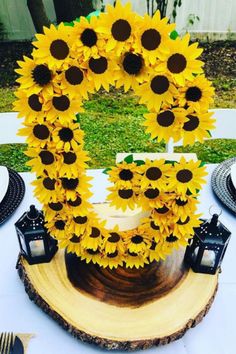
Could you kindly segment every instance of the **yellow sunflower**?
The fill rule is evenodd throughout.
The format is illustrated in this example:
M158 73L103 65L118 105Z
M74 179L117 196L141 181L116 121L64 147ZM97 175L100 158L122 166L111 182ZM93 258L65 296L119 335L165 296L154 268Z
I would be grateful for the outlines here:
M45 225L50 235L58 239L63 238L64 238L66 234L67 238L70 234L68 227L69 223L68 216L66 218L66 215L63 215L63 219L62 216L58 216L51 221L50 222L46 222Z
M59 177L76 178L78 175L78 171L82 171L89 167L88 166L87 163L90 159L87 152L82 150L80 150L75 152L73 151L66 152L64 151L59 154L58 163L58 173Z
M70 122L74 119L76 114L79 112L83 112L82 104L81 100L77 98L73 99L66 95L55 94L54 96L50 97L46 103L45 102L44 108L46 112L45 114L46 120L52 123L53 123L59 118L60 122L63 124Z
M194 194L202 188L202 184L207 183L203 177L207 175L206 168L204 167L200 167L201 161L194 162L193 160L187 161L182 156L179 163L176 162L174 166L169 173L169 182L168 187L170 191L174 191L173 190L182 195L186 195L187 191Z
M197 205L199 202L196 197L196 195L188 195L186 194L185 196L174 194L171 205L174 215L178 216L182 219L186 218L186 217L191 214L192 216L197 209Z
M157 139L158 142L161 142L163 140L167 143L171 137L175 141L173 142L179 141L181 137L181 129L184 123L187 119L185 110L181 108L173 108L171 109L162 110L158 113L154 112L144 114L146 121L142 124L147 127L146 129L146 133L150 133L152 139Z
M184 122L181 132L181 135L183 139L183 146L190 145L194 144L195 141L203 142L205 138L210 138L211 135L210 135L209 131L215 128L215 119L212 118L213 112L208 112L204 113L198 112L191 112L191 109L186 112L186 117L187 121Z
M160 192L158 188L154 188L150 186L141 190L140 191L137 197L137 205L143 209L143 210L147 210L147 211L152 209L155 207L159 207L163 204L162 203L160 196Z
M131 4L127 3L123 6L119 0L116 3L115 7L108 4L106 7L106 12L100 15L99 22L99 31L104 34L107 41L106 48L106 52L115 52L117 56L120 56L122 52L129 50L132 46L134 42L135 38L135 33L141 21L141 17L131 11Z
M86 70L85 70L83 65L79 65L77 61L78 60L73 60L68 67L68 68L58 75L57 79L61 89L63 95L69 95L70 98L88 99L88 93L93 93L94 91L94 85L92 81L88 81L87 76Z
M67 252L75 253L78 256L80 256L82 252L82 250L80 242L80 235L73 234L72 237L70 234L70 238L60 239L59 242L59 247L66 248L67 250Z
M171 207L167 204L168 205L164 204L162 206L157 208L153 209L151 216L153 221L156 226L159 226L160 230L160 232L166 234L167 230L169 230L169 226L171 225L173 218L173 213Z
M93 178L86 176L87 175L81 173L81 174L78 173L76 178L72 178L62 177L61 179L62 183L62 187L64 191L67 200L72 200L72 201L76 199L78 194L83 196L84 195L89 195L89 189L92 185L88 182Z
M45 173L41 178L39 178L32 182L32 185L35 186L34 193L34 194L40 202L41 203L51 203L51 202L55 203L61 198L62 192L61 185L61 181L57 179L48 177Z
M185 238L184 236L181 237L176 235L172 233L171 234L167 236L164 242L162 243L161 248L163 253L167 255L170 255L175 249L177 250L181 247L186 247L188 244L188 237Z
M81 240L81 244L82 248L87 249L91 249L95 251L96 250L102 245L103 239L105 236L107 232L106 231L104 228L106 221L100 222L97 221L94 225L91 224L89 225L90 227L86 229L82 236Z
M71 38L73 43L71 49L73 58L79 58L79 61L87 61L91 57L96 58L105 53L106 42L103 35L98 31L100 24L100 20L95 16L91 17L89 21L84 17L82 15L79 22L74 21L74 26L71 34Z
M90 213L91 213L92 207L92 205L87 201L92 195L92 193L87 190L83 190L83 195L76 193L75 194L72 198L73 199L67 199L67 201L68 213L74 217L76 217L79 215L86 215Z
M43 94L31 94L30 89L28 93L27 91L19 90L15 92L15 97L16 95L17 99L14 103L14 111L15 111L19 112L18 117L26 118L25 119L26 122L31 122L35 121L36 116L37 117L37 121L41 123L44 121L45 114L44 109L45 100L42 95Z
M151 245L151 241L149 235L147 234L141 233L139 228L136 229L128 231L125 232L125 236L123 236L123 237L125 241L126 247L128 250L128 252L139 254L141 253L141 254L145 253L150 246Z
M113 252L110 252L105 255L100 261L100 265L103 267L108 267L111 269L116 268L119 266L123 266L123 262L124 258L123 253L119 253L118 249Z
M82 150L84 142L83 137L84 139L84 134L83 130L80 129L80 127L79 123L73 123L70 121L66 122L62 124L58 121L57 120L54 124L55 128L53 131L52 135L52 139L54 142L57 150L63 150L67 153L72 150L75 152L79 150Z
M159 242L164 240L167 235L169 235L170 231L169 227L167 224L163 224L163 225L162 229L161 226L156 223L154 218L152 217L154 216L150 216L150 217L142 219L139 228L141 234L147 234L149 235L149 239L156 240L154 241L159 243Z
M186 217L178 218L174 224L173 225L173 233L177 236L183 236L189 238L194 235L194 228L199 227L202 222L198 218L202 215L200 214L190 214Z
M213 103L214 88L212 87L212 83L203 75L197 75L193 81L186 81L185 86L179 89L179 104L184 107L186 105L193 109L197 111L208 111L209 105Z
M203 72L202 68L203 62L196 59L199 57L203 50L198 47L198 43L194 43L189 45L190 36L191 35L187 34L182 38L179 37L174 40L169 40L166 44L165 48L159 55L161 63L157 65L156 70L159 72L165 72L171 75L178 85L185 86L185 80L193 81L194 77L193 74L199 74Z
M122 254L124 254L125 250L125 247L123 239L119 231L118 227L115 227L111 232L110 230L105 238L104 237L103 244L103 248L106 254L108 253L111 254L117 251Z
M107 201L111 204L110 205L115 207L117 209L121 208L124 211L128 208L132 210L135 208L137 200L135 192L135 190L131 188L122 188L118 189L115 187L108 187L110 188L106 188L111 192L107 197Z
M144 60L140 53L132 51L126 51L121 57L118 61L118 63L120 70L116 72L116 87L119 88L123 86L126 93L130 88L135 89L138 85L142 83L148 79L149 68L145 64Z
M165 164L165 160L163 159L156 160L152 161L146 158L145 163L145 164L140 166L140 169L139 167L141 177L140 178L140 185L141 189L144 189L148 187L154 188L158 188L160 191L164 191L166 187L167 181L167 179L166 174L169 169L169 165Z
M133 268L135 267L137 269L141 267L144 267L144 265L149 263L146 254L148 254L148 252L147 251L145 255L138 255L137 253L128 251L124 258L124 261L127 268Z
M82 249L80 254L81 260L85 260L87 264L91 262L94 264L100 264L101 260L101 258L102 254L100 253L99 249L95 250L89 249Z
M154 109L158 112L162 105L162 104L166 105L170 105L174 103L174 97L177 96L178 92L170 76L164 71L160 73L155 73L151 74L147 81L140 85L135 88L135 92L140 98L139 103L147 106L149 110Z
M46 94L51 95L53 94L53 78L55 74L52 70L50 70L46 64L36 64L35 60L32 59L25 56L23 56L24 61L18 61L19 68L14 70L21 76L16 80L20 85L21 90L30 90L30 94L37 94L42 90L46 92Z
M110 182L114 183L117 188L123 188L127 189L137 185L139 184L139 174L137 173L138 169L136 163L128 163L124 161L123 162L116 164L117 165L111 168L111 169L108 173Z
M47 123L41 124L36 120L28 123L27 122L23 122L24 128L22 128L18 131L17 135L22 136L27 136L26 143L32 147L39 148L43 148L48 144L50 143L51 139L52 129L53 131L53 126Z
M152 65L155 64L159 54L160 49L169 39L169 34L175 29L175 24L168 24L168 17L161 19L160 15L160 11L158 9L152 18L147 14L145 14L142 21L137 29L137 39L134 45L134 48L143 54L144 58L148 60Z
M51 202L43 204L43 209L46 222L47 221L52 221L58 214L63 215L67 215L68 213L68 209L67 211L66 205L62 196L58 197L58 198L55 202Z
M114 59L111 59L104 56L100 56L96 58L92 57L88 60L87 67L87 77L89 81L90 82L94 85L97 91L102 87L108 92L110 88L110 84L114 86L115 82L116 74L119 68Z
M50 28L44 27L44 34L36 34L37 41L33 42L33 45L37 48L33 52L33 57L38 65L43 63L48 65L49 69L61 70L66 66L70 59L70 49L72 45L72 41L71 37L72 27L66 26L62 23L57 27L52 24L51 23Z
M97 221L97 219L96 214L90 211L89 214L90 215L85 214L81 214L81 212L78 213L77 216L73 216L73 218L69 226L69 230L77 235L82 235L86 232L91 232L92 225Z
M41 176L46 171L47 175L50 177L56 178L57 176L57 166L58 168L57 159L57 155L55 150L45 148L45 149L28 148L24 153L29 157L31 158L30 160L26 162L26 166L27 165L31 167L31 171L36 173L38 175L36 176Z
M154 261L158 261L157 262L161 260L165 260L165 259L168 254L168 252L166 253L163 248L163 241L158 241L160 242L155 241L155 239L152 239L151 246L149 247L148 254L148 258L150 263Z

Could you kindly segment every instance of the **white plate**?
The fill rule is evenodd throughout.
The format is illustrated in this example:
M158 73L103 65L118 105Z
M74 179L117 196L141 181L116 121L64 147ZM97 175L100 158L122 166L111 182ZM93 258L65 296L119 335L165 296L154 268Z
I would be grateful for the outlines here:
M1 203L7 191L9 183L9 174L8 169L4 166L0 166L0 203Z
M231 167L231 174L230 172L231 176L231 179L233 184L236 190L236 163L234 163Z

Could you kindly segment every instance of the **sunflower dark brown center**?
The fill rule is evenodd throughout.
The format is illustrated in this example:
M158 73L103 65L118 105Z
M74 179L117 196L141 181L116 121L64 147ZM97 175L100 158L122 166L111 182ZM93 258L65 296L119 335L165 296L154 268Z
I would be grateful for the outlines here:
M156 225L154 221L151 221L150 225L152 229L157 230L157 231L161 229L160 228L158 225Z
M183 169L179 171L178 172L176 176L177 180L182 183L188 183L193 177L193 175L191 171L187 169Z
M126 53L124 57L123 62L122 64L124 69L128 74L133 75L138 75L140 72L143 66L143 60L141 56L137 54L131 53Z
M79 183L79 179L77 178L70 178L72 179L66 178L62 178L62 185L64 189L71 190L75 190L77 187Z
M63 142L68 142L72 140L74 135L73 136L73 131L69 128L63 127L65 128L60 129L58 133L60 138Z
M162 75L156 75L151 81L151 82L150 86L152 90L155 94L159 94L160 95L168 91L169 85L169 81L167 77Z
M106 58L105 57L101 57L96 59L94 58L90 58L89 63L89 68L96 74L102 74L107 70L108 66L108 62Z
M155 189L150 188L148 189L144 192L145 197L149 199L154 199L158 197L159 195L159 191L156 187Z
M69 48L67 44L64 40L58 39L52 42L50 46L50 52L52 56L56 59L61 60L65 59L67 57L69 53Z
M95 255L100 253L98 249L96 250L91 249L87 249L87 253L91 255Z
M93 226L91 232L90 237L92 238L96 238L100 236L100 230L98 228L94 227Z
M185 94L185 96L186 100L196 102L200 100L202 96L202 91L197 87L196 86L188 88Z
M184 55L177 53L176 53L172 55L168 58L167 64L167 68L168 68L170 72L175 74L180 73L186 68L187 64L186 57L185 59Z
M116 251L112 253L108 253L107 256L109 258L113 258L117 257L118 253L117 249Z
M64 163L70 165L74 163L75 163L75 162L77 158L75 153L71 152L63 152Z
M183 221L182 222L180 218L177 222L178 225L183 225L187 224L190 220L190 218L188 215L187 218Z
M191 115L187 115L187 119L188 117L189 119L188 121L184 123L183 128L186 131L193 131L198 128L200 122L198 117L196 116Z
M152 242L150 249L151 250L153 250L154 251L157 245L157 242L153 241Z
M50 208L54 211L61 211L63 207L63 204L59 202L55 203L50 203L48 204Z
M83 71L79 68L75 66L73 66L66 70L65 75L66 80L72 85L80 85L83 80Z
M56 180L54 179L52 179L48 177L46 177L45 179L44 177L43 183L44 187L48 190L55 190L55 188Z
M157 213L158 212L160 214L164 214L168 212L169 210L170 209L166 206L163 206L163 207L155 209Z
M57 220L55 223L55 225L56 229L60 230L64 230L65 226L65 222L62 220Z
M52 76L51 72L47 66L42 64L38 65L32 70L32 77L34 82L40 86L44 86L48 84L51 80Z
M143 242L143 237L139 235L136 235L131 238L132 243L137 244L139 244Z
M48 138L50 134L49 130L47 126L42 124L39 124L35 125L33 129L33 133L35 137L41 140L44 140Z
M88 219L87 216L78 216L73 218L75 222L75 223L80 224L85 224L86 223Z
M184 206L188 203L187 199L186 201L180 199L176 199L176 204L179 206Z
M92 29L86 28L82 33L80 38L83 44L84 45L91 48L93 46L97 43L97 36L96 32Z
M125 41L130 37L131 33L131 27L128 21L123 19L119 19L113 23L111 30L112 35L114 39L121 42Z
M133 190L131 189L121 189L118 191L118 195L123 199L128 199L132 197L133 195Z
M171 126L174 122L175 121L175 117L174 113L169 110L165 111L164 111L158 114L156 119L158 124L163 127L167 127Z
M128 181L132 179L133 177L133 172L128 169L124 169L120 171L119 176L121 180Z
M73 243L79 243L80 241L80 237L74 234L72 237L71 239L70 237L70 241Z
M51 151L44 151L46 150L42 151L39 154L39 156L41 159L42 164L47 165L49 165L53 163L54 161L54 157L53 153L49 152Z
M120 237L118 233L112 232L111 232L109 237L108 240L109 242L114 243L118 242L120 239Z
M79 197L81 196L76 196L78 197L74 200L68 200L68 204L73 207L76 207L81 205L82 201L83 200Z
M161 41L161 37L159 32L155 29L149 29L145 31L144 31L141 37L141 41L142 45L145 49L150 51L153 50L157 49L159 46Z
M37 112L40 112L42 108L42 104L39 99L39 96L36 94L32 94L34 95L29 96L28 101L28 103L31 109Z
M159 168L155 167L151 167L147 169L146 173L146 177L150 180L154 181L155 180L159 180L157 179L161 178L162 174L161 170Z
M53 97L52 102L54 107L59 111L66 111L70 106L70 101L68 97L64 95L58 97L57 96Z
M179 239L177 237L172 234L170 236L166 237L166 241L170 243L173 243L177 241Z

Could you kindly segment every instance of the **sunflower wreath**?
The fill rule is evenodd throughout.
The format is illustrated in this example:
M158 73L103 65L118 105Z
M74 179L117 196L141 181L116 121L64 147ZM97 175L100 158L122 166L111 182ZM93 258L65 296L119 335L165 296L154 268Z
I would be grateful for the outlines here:
M132 88L149 111L144 124L153 139L168 141L171 136L176 141L182 138L184 146L209 137L210 131L214 126L214 120L208 110L214 91L210 83L203 74L203 62L197 59L202 51L196 43L189 45L189 33L182 38L171 39L170 33L174 30L175 24L169 24L167 18L161 19L158 11L152 18L147 15L142 17L132 12L130 4L123 6L118 0L115 7L108 5L105 12L97 18L93 17L88 20L82 17L71 26L62 23L57 27L44 28L44 34L37 34L31 58L24 57L17 68L19 88L16 93L15 111L19 111L19 117L25 117L24 127L19 133L27 138L28 148L26 153L30 158L29 164L38 177L34 182L36 196L43 205L48 232L59 241L59 245L76 254L87 262L97 263L103 267L141 267L153 261L163 259L181 245L186 245L194 230L200 223L197 213L197 194L204 182L205 171L200 161L187 161L183 158L178 162L170 163L162 159L157 161L134 161L129 157L109 170L109 179L113 183L108 198L109 203L124 210L138 206L149 213L135 230L120 231L117 226L112 230L105 229L105 222L99 219L90 202L90 178L86 176L87 163L89 159L88 153L84 150L84 134L76 118L76 114L83 111L83 101L89 99L89 95L103 87L108 92L111 84L117 88L123 87L125 92Z

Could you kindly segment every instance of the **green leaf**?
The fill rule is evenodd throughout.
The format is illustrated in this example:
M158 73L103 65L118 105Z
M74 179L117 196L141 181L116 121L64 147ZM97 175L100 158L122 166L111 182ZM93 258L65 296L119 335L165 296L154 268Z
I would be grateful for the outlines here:
M208 133L211 138L212 136L212 134L210 130L207 130Z
M89 22L90 22L90 20L93 16L98 17L100 16L101 12L102 11L98 10L92 12L86 17Z
M76 122L79 123L80 123L80 114L78 112L76 115Z
M144 165L145 163L145 161L141 160L136 160L133 162L135 162L137 166Z
M199 167L202 167L206 165L206 162L202 161L201 160L201 165L200 163Z
M170 38L174 40L179 36L178 32L175 30L170 33Z
M129 155L126 157L125 157L124 161L128 163L132 163L134 160L133 159L133 155L131 155L133 154Z
M176 161L171 160L167 160L166 159L165 164L171 164L173 167Z
M64 24L65 26L69 26L74 27L74 22L73 21L71 22L64 22Z
M102 173L107 174L108 174L108 173L111 169L112 168L108 168L104 169Z

